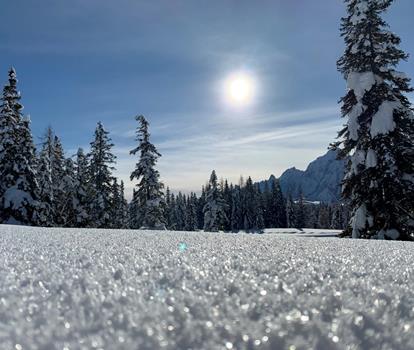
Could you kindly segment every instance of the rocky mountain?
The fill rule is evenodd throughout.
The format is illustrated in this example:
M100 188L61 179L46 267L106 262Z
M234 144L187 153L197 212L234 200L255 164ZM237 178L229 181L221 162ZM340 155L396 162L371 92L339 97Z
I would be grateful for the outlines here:
M328 151L326 154L311 162L305 170L299 170L294 167L287 170L283 173L279 179L282 191L286 195L290 193L294 199L297 199L301 188L306 200L311 201L330 202L328 203L337 202L340 198L340 184L344 173L345 161L336 159L336 151ZM271 182L276 180L275 176L271 175L270 179L258 183L261 188L265 187L266 182Z

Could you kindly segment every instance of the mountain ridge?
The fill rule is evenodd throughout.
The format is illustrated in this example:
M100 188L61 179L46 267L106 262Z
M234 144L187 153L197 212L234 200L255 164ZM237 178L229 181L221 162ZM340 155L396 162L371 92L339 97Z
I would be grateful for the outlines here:
M337 152L330 149L327 153L310 162L306 169L302 170L292 167L284 171L278 180L279 180L282 191L285 196L290 195L295 199L297 199L301 190L305 199L311 201L317 201L321 202L334 203L339 201L341 197L341 182L343 178L345 167L345 160L337 160ZM266 185L276 180L275 176L271 175L268 180L258 182L260 188L263 190Z

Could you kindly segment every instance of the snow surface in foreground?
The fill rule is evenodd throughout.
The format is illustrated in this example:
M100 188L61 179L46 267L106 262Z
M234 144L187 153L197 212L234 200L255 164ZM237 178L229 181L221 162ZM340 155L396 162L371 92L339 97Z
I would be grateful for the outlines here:
M363 241L329 238L315 238L292 235L267 234L261 235L59 229L46 229L0 226L0 341L2 349L281 349L414 349L414 280L413 275L414 245L409 243L377 241Z

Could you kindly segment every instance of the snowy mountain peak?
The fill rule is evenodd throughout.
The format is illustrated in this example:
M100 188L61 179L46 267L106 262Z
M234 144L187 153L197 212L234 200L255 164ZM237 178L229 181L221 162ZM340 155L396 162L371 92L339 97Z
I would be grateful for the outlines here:
M335 151L329 151L324 155L319 157L310 163L305 170L300 170L295 167L289 168L283 173L279 179L282 190L285 196L291 194L294 199L297 199L301 188L306 200L311 201L326 202L330 203L339 201L340 197L340 184L343 178L345 162L341 160L337 160L337 155ZM269 179L258 183L260 187L263 191L267 183L270 183L276 179L272 174Z

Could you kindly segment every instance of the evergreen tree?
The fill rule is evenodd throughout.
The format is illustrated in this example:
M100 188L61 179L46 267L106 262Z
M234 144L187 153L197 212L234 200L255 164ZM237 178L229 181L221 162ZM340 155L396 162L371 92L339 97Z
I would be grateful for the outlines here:
M223 183L222 187L223 199L226 205L225 208L225 218L223 219L222 226L224 231L230 231L231 229L231 223L232 203L232 196L230 187L227 180L226 179Z
M168 213L168 220L169 224L168 228L171 230L177 230L177 225L178 227L177 221L178 221L177 217L177 213L176 200L174 193L170 194L170 201Z
M163 190L164 185L159 181L159 173L155 168L158 159L161 155L150 141L149 124L143 115L135 117L139 124L136 134L139 145L129 153L133 155L139 153L139 160L134 170L131 174L131 180L135 179L138 181L137 188L133 201L137 204L138 210L136 214L141 225L146 228L153 229L165 229L165 225L164 210L165 206Z
M299 229L303 229L305 227L306 223L306 210L305 205L302 188L299 188L299 195L298 200L295 206L295 219L296 219L295 223L295 227Z
M133 188L132 200L129 204L128 209L128 227L132 229L139 228L141 224L140 219L137 214L139 209L138 204L135 200L133 199L137 197L137 193L136 195L137 189Z
M296 226L295 208L295 204L292 198L291 194L289 194L287 199L286 208L286 224L287 228L292 228Z
M107 228L111 226L111 221L112 219L110 214L112 201L112 185L113 179L112 172L115 168L111 165L114 164L116 159L111 150L114 145L108 135L110 133L105 130L101 122L99 122L95 131L94 139L91 143L91 150L89 154L90 161L89 168L89 176L91 184L92 199L90 212L93 226L100 228Z
M89 166L88 159L84 152L82 148L79 148L76 155L75 168L76 180L75 195L77 202L76 213L76 217L75 221L74 226L79 227L87 227L91 226L91 219L89 214L90 208L92 201L92 189L90 185L89 176Z
M215 170L213 170L210 179L207 190L206 197L206 203L203 208L204 216L204 231L217 232L221 229L220 224L225 218L225 212L226 206L219 188L217 180L217 176Z
M280 185L279 180L275 180L271 182L270 195L270 201L268 201L268 209L269 221L270 227L279 228L283 228L287 226L286 219L286 206L285 202Z
M64 164L65 166L65 159L63 147L61 142L58 136L54 135L54 138L52 148L53 152L51 162L52 167L51 172L53 188L53 205L54 221L55 225L60 226L65 226L65 212L67 204L67 197L64 188L63 179L65 175Z
M344 227L343 209L343 205L342 204L338 204L333 207L331 218L331 223L330 228L338 230L339 229L343 229Z
M182 193L180 191L176 197L175 208L175 218L174 223L175 221L175 229L179 231L183 231L185 228L185 214L186 216L185 209L185 199Z
M112 197L111 214L112 218L111 227L116 229L127 228L128 222L127 223L128 211L128 206L127 202L125 198L124 189L124 184L122 180L120 185L115 177L112 186Z
M120 186L116 178L113 179L112 187L110 212L111 214L111 220L110 227L116 229L121 228L122 224L121 222L122 220L120 214L122 211L122 202L120 190Z
M168 186L166 187L165 200L165 220L167 229L171 229L171 224L172 222L171 217L172 219L171 213L172 209L171 196L171 192Z
M185 217L186 219L185 226L185 230L188 231L196 231L198 226L197 223L196 200L195 194L191 193L187 198L186 205L186 213Z
M352 210L349 228L344 233L356 238L412 239L414 230L414 118L410 103L405 94L413 91L409 84L410 80L403 73L396 71L396 67L401 60L406 60L408 56L399 48L400 38L389 31L386 23L380 16L392 5L392 0L346 0L348 15L342 19L341 32L346 44L345 52L338 62L338 68L348 82L348 93L342 99L342 114L348 119L347 123L338 135L339 141L332 146L340 149L340 158L350 157L343 183L343 197L349 201Z
M258 227L256 227L257 214L259 206L259 202L257 201L258 197L256 191L256 189L251 178L249 176L243 189L243 198L244 206L243 204L244 209L243 216L243 229L247 232L254 230Z
M77 217L78 201L76 196L77 192L76 187L77 189L76 177L74 167L73 160L69 158L64 160L63 176L60 182L60 186L59 190L64 194L59 204L60 219L59 219L61 226L68 227L76 227Z
M207 187L203 186L202 187L201 195L197 202L197 213L198 229L201 230L204 228L204 207L206 203L206 188Z
M331 221L330 217L331 219L330 207L327 205L323 203L322 202L319 206L318 211L318 228L323 229L327 229L330 227Z
M0 112L0 219L1 223L31 225L44 225L47 218L44 214L44 208L38 200L39 192L36 170L37 166L34 146L30 129L30 122L28 118L23 118L22 113L23 106L20 103L21 96L17 89L17 80L15 71L12 67L9 72L9 83L4 87Z
M235 186L233 191L232 192L232 201L231 224L231 231L234 232L238 232L242 227L243 217L241 201L241 193L240 188L239 186Z
M121 179L120 188L120 193L119 191L120 199L120 206L118 215L119 217L120 227L118 228L128 228L128 203L125 197L125 188L124 183Z
M44 207L45 223L46 226L54 226L54 191L52 173L53 145L53 132L51 128L52 127L48 127L44 136L42 144L42 148L39 154L39 157L37 169L37 179L39 187L39 199Z

